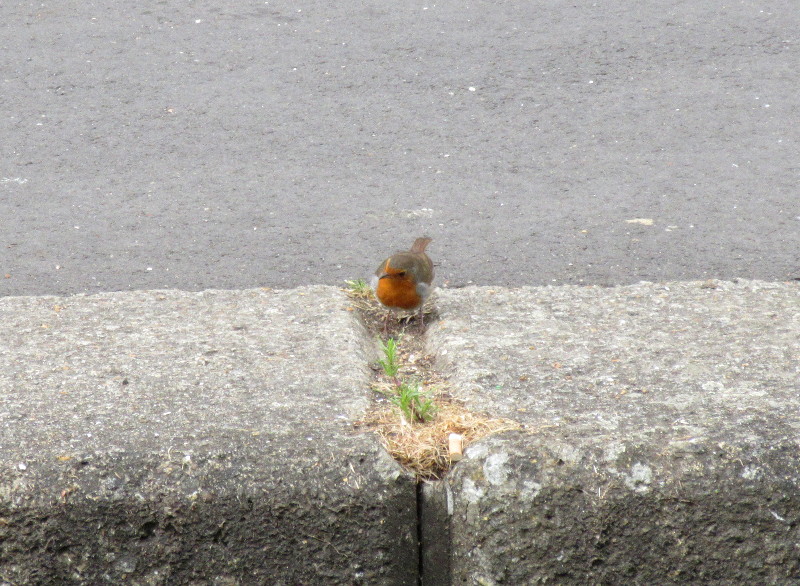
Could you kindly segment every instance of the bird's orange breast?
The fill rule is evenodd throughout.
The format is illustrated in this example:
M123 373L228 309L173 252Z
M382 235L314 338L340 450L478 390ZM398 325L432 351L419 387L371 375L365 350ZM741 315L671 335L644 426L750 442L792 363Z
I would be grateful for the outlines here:
M419 306L422 300L412 279L407 276L392 275L388 275L379 279L376 290L376 294L381 303L386 306L410 310Z

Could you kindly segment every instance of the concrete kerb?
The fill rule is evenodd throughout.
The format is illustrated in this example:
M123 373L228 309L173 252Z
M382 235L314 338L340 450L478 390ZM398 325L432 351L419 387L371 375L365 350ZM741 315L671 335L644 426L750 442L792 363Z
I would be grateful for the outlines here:
M369 435L354 433L352 424L368 406L364 332L344 309L344 296L334 287L310 287L287 291L153 291L68 297L2 298L0 306L0 580L10 584L414 584L418 582L416 485Z
M367 408L367 340L335 288L313 287L287 291L132 292L87 296L0 299L0 573L7 583L252 584L409 584L418 582L416 486L368 435L352 433L352 424ZM438 291L439 321L428 327L429 345L458 395L471 409L520 421L526 429L490 437L471 446L444 482L422 486L421 511L423 584L785 582L798 579L799 463L800 288L795 284L740 282L645 284L621 288L570 287L509 290L484 288Z
M472 408L521 421L525 430L494 436L472 445L444 482L429 488L431 506L448 509L452 582L461 584L612 583L786 583L800 580L800 464L800 288L796 283L740 282L643 284L616 288L578 287L503 289L477 288L438 292L439 321L429 329L429 344L440 368L450 375L453 389Z

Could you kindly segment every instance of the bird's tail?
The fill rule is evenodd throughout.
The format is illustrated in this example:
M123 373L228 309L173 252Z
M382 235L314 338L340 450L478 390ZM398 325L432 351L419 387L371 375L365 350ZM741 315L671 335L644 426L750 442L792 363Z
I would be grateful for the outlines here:
M410 252L420 253L425 251L426 247L433 239L429 237L418 237L414 242L411 247Z

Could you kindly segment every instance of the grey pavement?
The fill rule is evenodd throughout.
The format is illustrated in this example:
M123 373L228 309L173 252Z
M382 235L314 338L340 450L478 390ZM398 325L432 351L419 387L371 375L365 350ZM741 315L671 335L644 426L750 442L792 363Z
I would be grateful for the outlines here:
M354 3L263 1L224 5L206 1L178 4L110 2L4 3L0 6L0 245L0 295L59 294L162 288L195 290L335 284L365 274L391 251L407 248L415 236L430 234L440 285L614 284L669 280L754 278L777 281L800 277L800 174L800 98L795 77L800 55L800 13L794 0L724 3L712 0L503 3L492 2Z

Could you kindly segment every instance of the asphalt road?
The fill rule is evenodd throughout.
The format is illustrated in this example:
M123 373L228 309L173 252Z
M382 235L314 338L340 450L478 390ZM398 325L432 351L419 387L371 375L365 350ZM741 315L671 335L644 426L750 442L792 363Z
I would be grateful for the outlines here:
M388 253L408 246L416 235L430 234L439 285L623 284L637 281L744 277L778 281L800 277L800 13L795 0L540 2L211 2L7 2L0 4L0 296L163 288L198 289L333 284L370 273Z

